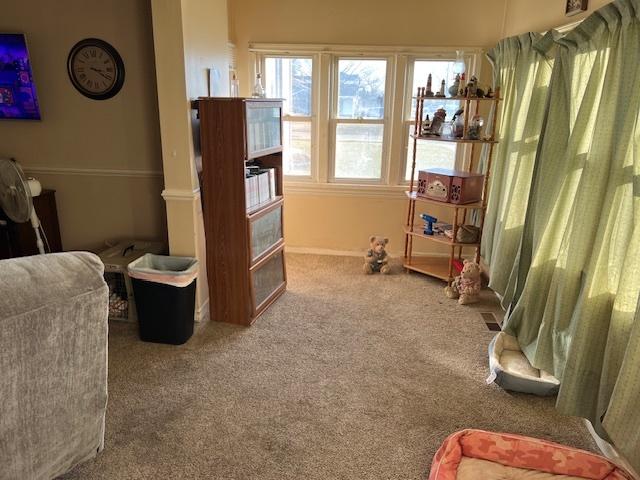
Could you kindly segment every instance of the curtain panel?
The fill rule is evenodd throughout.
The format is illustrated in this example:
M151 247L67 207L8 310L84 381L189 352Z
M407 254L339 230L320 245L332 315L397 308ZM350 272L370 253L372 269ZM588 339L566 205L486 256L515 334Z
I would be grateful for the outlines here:
M490 287L501 296L505 307L511 303L515 286L519 253L539 138L546 109L547 92L554 60L539 51L541 45L553 44L552 31L544 36L534 33L504 39L486 55L494 66L494 84L499 87L503 101L499 130L499 142L496 148L487 209L480 252L490 268Z
M494 179L501 198L493 201L493 236L484 248L491 258L493 284L509 296L511 307L504 329L517 337L527 357L534 366L554 373L562 382L556 403L560 412L588 418L599 433L613 442L636 468L640 468L640 322L638 307L640 288L640 61L640 0L617 0L595 12L567 35L539 47L538 51L554 61L536 156L523 160L532 173L527 202L510 192L517 190L518 177L503 172ZM518 249L507 239L506 218L517 215L522 223ZM508 172L510 156L505 156L495 162L505 161ZM503 266L496 262L503 253L507 256ZM523 222L520 210L525 202L526 214ZM504 128L514 129L513 120Z

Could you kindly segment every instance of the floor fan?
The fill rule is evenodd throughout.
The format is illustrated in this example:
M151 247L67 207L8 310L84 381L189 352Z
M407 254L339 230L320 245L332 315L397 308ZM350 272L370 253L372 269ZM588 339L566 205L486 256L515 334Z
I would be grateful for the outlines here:
M41 234L41 226L33 204L32 198L40 195L42 189L40 183L36 180L31 178L27 178L19 164L13 159L6 159L0 158L0 207L4 212L8 218L17 223L23 223L30 221L35 232L38 251L43 255L45 252L44 245Z

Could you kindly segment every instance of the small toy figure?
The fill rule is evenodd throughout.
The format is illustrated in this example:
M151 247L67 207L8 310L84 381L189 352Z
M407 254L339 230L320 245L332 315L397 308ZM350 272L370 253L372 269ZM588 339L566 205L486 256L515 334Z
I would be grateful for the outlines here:
M383 274L387 274L390 273L390 266L388 265L389 257L386 251L386 246L388 243L388 239L378 236L371 236L369 240L370 242L370 248L367 252L364 258L365 261L363 269L365 274L371 274L375 272L379 272Z
M491 87L489 87L486 93L485 97L488 98L493 98L493 91Z
M456 74L455 80L453 84L449 87L448 92L451 97L455 97L458 95L458 91L460 87L460 83L461 79L460 74Z
M420 216L425 222L425 226L423 232L426 235L434 235L434 230L433 226L438 220L434 217L427 214L421 214Z
M435 94L435 97L440 98L444 98L445 96L445 80L443 79L441 83L441 86L439 92Z
M454 115L452 119L451 124L453 128L453 138L462 138L464 131L464 119L463 115L465 110L462 108L457 110Z
M427 81L426 90L424 94L427 97L432 97L434 96L434 92L432 90L432 75L430 74L429 73Z
M427 135L440 135L440 129L445 120L446 116L446 112L443 108L439 108L435 113L428 132Z
M427 114L426 118L422 123L421 137L422 136L426 136L430 134L431 133L430 128L431 130L431 121L429 115Z
M481 274L479 265L477 263L465 260L459 276L455 277L451 286L445 287L444 292L447 298L458 299L458 304L465 305L479 302L479 296L481 288Z
M476 97L477 95L477 87L478 81L476 76L474 75L467 84L464 91L464 96L472 97Z
M480 140L482 132L482 128L484 125L484 119L479 115L474 115L470 122L468 129L467 134L468 139L473 140Z

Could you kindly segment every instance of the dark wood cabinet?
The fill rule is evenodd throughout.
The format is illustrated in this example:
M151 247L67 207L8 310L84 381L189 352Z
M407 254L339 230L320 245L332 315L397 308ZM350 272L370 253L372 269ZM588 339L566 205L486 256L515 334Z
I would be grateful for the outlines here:
M12 222L0 209L0 259L28 256L38 254L35 233L30 222L18 224ZM33 199L34 206L48 241L49 249L47 249L47 243L45 240L45 249L49 252L62 252L62 246L55 195L55 190L44 190L41 194Z
M201 181L210 303L211 320L244 325L249 325L275 301L286 290L286 269L284 256L282 168L282 104L281 100L238 98L202 98L193 103L198 112L202 161ZM275 170L269 199L257 205L248 205L245 176L246 166L252 166Z

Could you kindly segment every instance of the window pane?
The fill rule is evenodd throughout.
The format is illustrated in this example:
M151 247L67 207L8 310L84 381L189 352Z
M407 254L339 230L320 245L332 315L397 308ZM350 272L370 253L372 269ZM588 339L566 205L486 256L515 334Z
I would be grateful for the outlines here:
M434 141L419 140L417 144L416 165L416 169L415 178L417 178L418 171L427 168L442 168L453 169L455 165L456 150L457 144L453 143ZM405 179L410 181L411 175L411 167L413 156L413 139L409 137Z
M311 176L311 126L310 122L289 122L285 121L283 126L284 128L284 136L283 165L284 175Z
M382 119L384 115L384 103L386 72L386 60L356 60L340 59L339 64L338 101L338 118L355 118Z
M408 119L412 120L415 119L415 97L418 87L426 87L429 73L432 75L432 90L436 93L440 90L441 81L445 79L445 95L449 96L448 89L453 83L455 79L453 68L455 61L451 60L442 61L422 60L416 60L414 63L414 68L411 94L412 98L411 112ZM450 119L458 108L460 108L460 102L443 99L440 101L428 101L424 102L424 118L427 114L431 119L438 108L443 107L447 112L447 118Z
M381 177L383 132L384 128L382 124L337 124L336 129L335 178L353 178L376 179Z
M265 82L266 96L270 98L281 98L286 99L283 106L284 114L292 115L307 116L312 115L311 102L312 74L312 58L267 57L265 61Z

